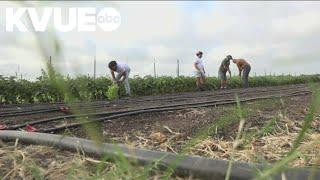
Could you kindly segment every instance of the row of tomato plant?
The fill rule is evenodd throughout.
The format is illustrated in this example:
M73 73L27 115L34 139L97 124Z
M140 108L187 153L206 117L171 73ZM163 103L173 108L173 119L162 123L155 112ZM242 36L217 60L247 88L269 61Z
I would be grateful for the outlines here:
M30 81L22 79L17 79L14 77L6 77L0 76L0 103L5 104L49 102L60 102L64 101L66 96L59 91L55 84L50 81L47 75L44 73L35 81ZM133 96L155 95L171 93L188 92L196 90L195 79L192 77L186 77L182 76L177 78L164 76L155 78L150 76L146 76L144 77L137 77L130 79L131 88ZM75 78L65 77L59 76L58 81L64 81L67 89L72 96L80 101L89 100L93 101L98 100L106 100L108 88L112 86L112 81L106 77L100 77L95 79L85 76L79 76ZM314 82L320 82L320 77L317 75L305 75L297 76L283 75L281 76L259 76L250 78L250 86L254 87L265 86L273 86ZM215 77L208 77L206 83L206 89L209 90L217 89L219 86L219 80ZM241 82L239 77L232 77L229 81L229 87L234 88L241 87ZM124 88L120 86L120 94L124 94Z

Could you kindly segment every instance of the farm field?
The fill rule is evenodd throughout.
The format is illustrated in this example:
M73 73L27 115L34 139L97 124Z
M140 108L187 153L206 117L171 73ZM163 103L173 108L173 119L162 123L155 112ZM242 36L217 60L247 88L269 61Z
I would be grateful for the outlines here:
M0 123L3 130L23 130L64 135L97 140L108 143L120 143L132 147L172 153L205 157L224 160L233 160L241 162L256 163L275 163L284 158L294 145L294 141L298 134L303 128L305 118L308 114L310 103L312 99L312 92L307 84L299 84L271 87L258 87L246 89L235 89L198 92L193 92L126 98L114 101L100 101L84 103L65 104L59 103L53 104L47 103L31 105L0 105ZM55 167L54 162L61 161L63 166L74 167L76 163L93 163L99 164L99 160L76 154L40 146L34 146L18 145L19 152L28 152L32 149L44 149L45 154L54 154L54 157L35 155L35 167L41 167L39 173L43 176L54 179L50 174ZM301 154L288 164L292 167L319 167L319 149L320 145L318 141L320 137L320 115L318 111L298 149ZM5 157L6 149L13 152L15 148L10 143L1 145L6 148L0 153L1 169L5 167L8 173L10 168L5 165L9 163L13 169L12 161ZM158 171L148 177L154 180L162 176L162 172ZM236 140L241 120L244 124L240 138ZM44 161L48 164L42 165L40 161ZM116 165L109 164L110 168ZM187 179L191 177L180 177ZM88 176L93 173L88 172ZM77 173L71 175L75 177ZM172 178L181 178L172 176Z
M0 32L1 51L0 56L0 180L182 180L320 180L320 86L319 57L320 2L287 2L161 1L1 1Z

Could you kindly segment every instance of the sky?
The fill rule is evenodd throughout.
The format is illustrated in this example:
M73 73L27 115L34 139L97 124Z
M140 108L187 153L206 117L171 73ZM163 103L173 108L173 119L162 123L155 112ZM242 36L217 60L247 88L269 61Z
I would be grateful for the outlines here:
M84 74L93 75L93 61L95 56L97 61L97 76L105 76L110 73L106 65L112 60L127 62L131 68L131 75L153 75L153 63L156 63L157 75L176 76L177 60L180 60L180 75L193 76L193 63L195 59L195 53L200 50L204 52L203 58L208 76L217 76L219 66L224 57L230 54L235 58L245 58L252 66L252 74L262 75L266 74L313 74L318 73L319 62L320 33L320 2L292 2L288 1L282 2L271 1L261 2L256 1L210 2L183 1L169 2L164 1L158 2L149 2L145 1L137 2L111 2L107 1L87 2L83 1L73 2L32 2L27 5L22 5L17 2L10 2L0 1L0 74L7 76L18 74L22 74L24 78L33 79L40 75L49 54L53 56L52 60L63 74L75 75ZM38 9L45 7L94 7L99 8L112 7L118 10L121 16L121 24L117 30L110 32L99 30L92 32L54 32L50 31L37 34L42 41L42 45L38 43L35 33L29 32L5 32L5 8L11 7L32 6ZM54 56L51 39L52 33L56 35L61 45L62 53L58 56ZM231 63L231 70L235 73L237 68ZM45 56L41 53L40 48L47 50Z

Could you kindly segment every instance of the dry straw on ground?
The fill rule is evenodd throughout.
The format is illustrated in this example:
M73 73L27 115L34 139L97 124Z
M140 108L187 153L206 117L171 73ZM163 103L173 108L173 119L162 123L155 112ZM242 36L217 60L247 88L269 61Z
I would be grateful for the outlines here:
M270 163L278 161L285 157L286 154L291 150L293 142L297 136L303 122L291 120L281 114L279 119L276 123L273 132L261 137L255 137L249 140L243 139L243 143L235 152L234 158L238 161L249 162L266 162ZM316 165L319 166L320 155L320 133L319 129L320 121L319 117L314 119L312 126L312 131L306 134L306 136L298 149L302 156L293 161L290 165L295 167L312 166ZM199 143L192 149L191 154L215 158L228 160L232 151L233 141L220 139L216 137L208 137L207 139ZM255 129L262 129L260 128L252 128Z

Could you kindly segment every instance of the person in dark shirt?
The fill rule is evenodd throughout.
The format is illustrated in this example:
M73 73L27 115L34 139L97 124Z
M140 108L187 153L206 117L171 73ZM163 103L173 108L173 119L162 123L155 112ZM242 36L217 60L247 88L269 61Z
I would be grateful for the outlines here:
M228 55L222 62L219 69L219 79L221 80L221 84L220 89L226 89L227 87L227 76L226 74L228 71L231 79L231 72L229 67L230 65L230 60L232 60L232 56L230 55Z

